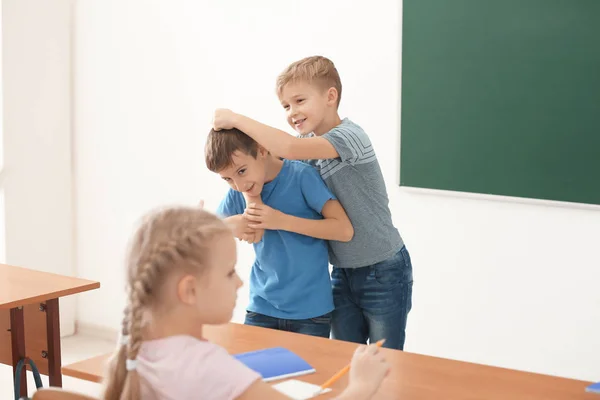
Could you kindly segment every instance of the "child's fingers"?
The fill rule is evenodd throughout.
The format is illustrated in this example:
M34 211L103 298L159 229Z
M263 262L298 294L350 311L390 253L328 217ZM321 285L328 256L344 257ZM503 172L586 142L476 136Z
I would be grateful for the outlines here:
M250 210L259 211L263 210L263 206L255 203L251 203L247 206L247 210Z
M247 208L244 213L244 214L249 215L257 216L262 215L262 214L261 210L255 209Z
M248 227L255 229L263 229L263 224L261 223L251 223L247 225L249 226Z
M262 217L253 215L248 215L246 218L249 222L258 223L258 222L262 222Z
M365 353L366 353L370 355L374 355L378 353L379 348L374 344L370 344L370 345L366 347Z

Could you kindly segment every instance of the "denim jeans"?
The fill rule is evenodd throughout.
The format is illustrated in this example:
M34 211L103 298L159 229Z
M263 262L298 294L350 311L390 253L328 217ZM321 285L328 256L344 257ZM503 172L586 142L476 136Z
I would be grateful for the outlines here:
M411 259L405 246L400 251L390 258L377 264L354 269L348 268L333 268L332 273L333 294L335 307L332 320L332 335L334 339L366 344L368 339L371 344L381 339L386 339L383 347L404 350L405 332L408 314L412 306L412 293L413 279Z
M247 311L244 324L273 329L298 333L320 337L330 338L331 322L331 313L326 314L318 317L307 319L298 320L282 319L276 318L253 312Z

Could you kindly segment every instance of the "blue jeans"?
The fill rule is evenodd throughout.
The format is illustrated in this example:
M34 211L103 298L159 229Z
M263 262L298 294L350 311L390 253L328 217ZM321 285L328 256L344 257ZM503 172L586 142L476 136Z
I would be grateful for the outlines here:
M333 294L335 307L332 320L332 335L334 339L366 344L368 339L371 344L381 339L386 339L384 347L403 350L405 339L405 331L408 314L412 306L412 293L413 279L411 259L405 246L400 251L389 259L373 265L354 269L348 268L333 268L332 275Z
M273 329L298 333L320 337L329 338L331 329L331 321L332 315L330 313L314 318L298 320L282 319L277 318L249 311L247 311L244 324Z

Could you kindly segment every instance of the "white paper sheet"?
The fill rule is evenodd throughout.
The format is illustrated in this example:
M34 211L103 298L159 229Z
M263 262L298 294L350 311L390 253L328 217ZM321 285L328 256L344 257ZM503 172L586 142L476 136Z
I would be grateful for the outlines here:
M320 390L320 386L316 385L293 379L276 384L272 386L277 390L286 395L292 399L297 400L303 400L310 399L317 396L321 394ZM325 389L321 393L326 393L331 391L331 389Z

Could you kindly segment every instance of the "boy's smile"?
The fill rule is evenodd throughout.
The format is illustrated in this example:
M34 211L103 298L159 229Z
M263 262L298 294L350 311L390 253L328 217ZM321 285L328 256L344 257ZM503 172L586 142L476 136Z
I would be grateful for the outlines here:
M303 118L299 119L292 119L293 127L294 125L295 130L301 132L304 125L303 125L306 120L306 118Z

